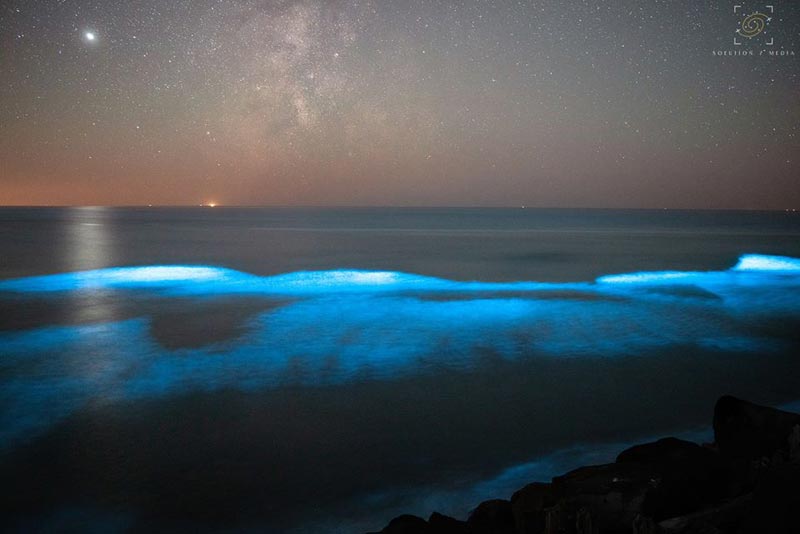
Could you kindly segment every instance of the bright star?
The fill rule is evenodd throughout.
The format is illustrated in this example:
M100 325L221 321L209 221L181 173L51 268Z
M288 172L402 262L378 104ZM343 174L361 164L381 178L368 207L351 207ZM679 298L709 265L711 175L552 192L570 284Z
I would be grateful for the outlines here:
M84 33L84 35L85 39L90 42L94 42L97 38L96 34L94 32L88 31Z

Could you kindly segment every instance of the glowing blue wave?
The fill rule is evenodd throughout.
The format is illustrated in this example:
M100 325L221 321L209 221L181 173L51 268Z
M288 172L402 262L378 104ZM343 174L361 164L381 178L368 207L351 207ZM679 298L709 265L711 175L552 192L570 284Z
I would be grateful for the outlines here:
M286 295L340 292L372 292L406 291L535 289L548 285L531 282L507 283L461 282L391 271L338 270L324 271L305 271L262 277L229 269L209 266L174 265L168 266L122 267L24 278L4 281L0 281L0 291L21 292L55 292L87 290L139 289L188 294L259 294Z
M242 280L251 276L235 271L216 267L200 266L172 266L125 267L104 269L22 278L0 282L0 291L25 292L54 292L105 289L156 289L184 287L191 284L225 284L235 280Z
M608 357L649 355L667 347L692 346L700 349L768 353L797 343L790 332L800 321L800 259L749 254L727 271L640 273L603 276L592 282L557 284L533 282L461 282L395 272L347 270L294 273L263 277L210 266L164 266L116 268L0 281L0 299L31 293L39 299L77 297L71 305L99 308L92 296L95 291L137 290L152 293L156 298L231 295L293 296L290 301L252 316L238 337L200 347L173 349L163 346L152 332L152 309L124 321L103 312L92 324L51 325L0 334L0 446L44 429L88 403L229 388L255 390L288 384L317 385L388 379L420 373L473 369L487 354L508 359L532 357ZM786 324L786 332L762 329L764 324ZM215 317L201 318L213 329Z
M286 295L343 292L446 291L525 291L571 289L602 289L596 284L712 284L733 281L736 276L740 281L743 273L753 274L755 281L768 282L765 277L777 274L800 275L800 259L786 257L749 254L742 256L731 270L715 272L669 271L659 272L643 272L602 276L594 283L566 283L558 284L527 281L515 282L462 282L391 271L338 270L324 271L306 271L263 277L219 267L182 265L123 267L31 277L0 281L0 291L17 292L55 292L89 290L137 289L189 294L263 294Z
M764 255L749 254L741 256L734 270L741 271L759 271L780 272L790 274L795 274L800 273L800 259L787 257Z
M776 274L795 276L800 275L800 259L776 256L748 254L741 256L737 264L730 270L718 272L667 271L655 272L643 272L602 276L597 281L601 283L656 284L694 283L701 284L725 282L732 282L737 279L743 281L742 274L749 274L753 276L752 281L768 282L771 277ZM782 278L780 283L786 283L786 279Z

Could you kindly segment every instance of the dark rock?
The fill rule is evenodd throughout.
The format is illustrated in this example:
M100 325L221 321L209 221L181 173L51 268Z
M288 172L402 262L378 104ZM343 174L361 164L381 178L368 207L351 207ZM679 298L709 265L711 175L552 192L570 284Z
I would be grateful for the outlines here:
M791 462L800 462L800 425L795 425L792 430L787 440L788 444L789 460Z
M642 514L658 521L666 518L689 514L703 507L713 505L724 496L723 467L718 455L714 451L690 442L673 438L665 438L655 442L636 446L622 452L617 459L618 464L638 465L641 470L637 475L646 477L649 487L646 491L641 508Z
M584 467L553 479L551 496L558 504L545 510L545 532L572 532L576 533L611 532L630 532L637 517L644 530L644 516L656 522L663 519L688 514L715 503L722 499L724 486L721 480L722 466L716 452L693 443L673 438L666 438L655 442L633 447L621 453L614 464Z
M751 493L725 502L715 507L704 509L693 514L667 519L657 524L656 534L741 534L740 527L746 514L752 498Z
M591 511L586 506L578 509L576 514L575 527L576 534L599 534L599 529L593 519Z
M405 514L397 517L391 520L389 524L381 531L381 534L430 534L428 523L423 519L417 516Z
M631 447L620 453L616 459L616 463L640 463L665 466L685 461L693 462L698 458L705 460L709 451L695 443L672 437L667 437L656 441Z
M434 512L429 518L428 523L429 531L433 534L468 534L471 532L466 522L457 520L451 517Z
M774 465L760 475L753 493L753 498L739 532L743 534L755 534L759 533L782 534L797 533L800 529L800 463Z
M800 425L800 415L754 404L731 396L723 396L716 402L713 423L716 444L723 455L733 458L747 459L751 460L764 457L771 458L777 453L784 454L784 459L788 459L790 450L789 442L795 426Z
M646 516L638 515L634 520L632 527L632 534L661 534L661 529L652 518Z
M671 437L632 447L620 453L614 463L580 468L553 479L551 483L532 483L517 491L510 500L492 500L481 503L465 522L434 513L428 522L414 516L399 516L381 532L388 534L755 534L760 533L783 534L800 533L800 416L725 396L716 403L714 418L715 445L711 448Z
M800 422L800 415L758 405L729 396L724 396L716 402L713 422L716 445L723 459L727 464L727 475L728 493L733 496L753 489L762 472L775 463L787 462L797 457L797 445Z
M634 519L639 512L646 493L651 485L650 472L637 464L629 463L584 467L553 479L552 485L554 498L558 504L545 510L545 533L612 532L629 532Z
M511 499L511 505L517 534L541 534L545 528L545 508L553 505L551 485L547 483L531 483L514 493Z
M510 501L498 499L483 502L471 513L467 523L472 532L476 534L513 534L515 531L514 518Z

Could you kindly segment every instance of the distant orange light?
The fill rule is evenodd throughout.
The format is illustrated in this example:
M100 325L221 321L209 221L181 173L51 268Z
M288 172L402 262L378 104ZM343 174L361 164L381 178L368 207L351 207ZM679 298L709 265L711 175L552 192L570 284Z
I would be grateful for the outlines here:
M205 205L208 207L213 208L217 206L217 203L213 202L210 202Z

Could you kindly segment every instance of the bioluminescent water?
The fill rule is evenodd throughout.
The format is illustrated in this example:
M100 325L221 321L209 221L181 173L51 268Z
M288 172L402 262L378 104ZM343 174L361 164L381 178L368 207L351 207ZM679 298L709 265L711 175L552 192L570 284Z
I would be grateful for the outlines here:
M553 358L642 356L678 345L739 352L778 351L792 348L791 341L759 330L759 325L781 320L800 320L800 259L746 254L730 270L714 272L651 272L610 275L585 283L498 282L459 282L396 272L339 270L260 277L228 269L206 266L151 266L104 269L0 281L0 291L17 298L36 294L39 298L84 300L89 307L94 299L210 299L235 296L258 297L276 302L270 309L247 318L239 335L191 348L167 347L154 335L147 314L114 321L107 316L78 324L42 325L20 332L0 334L5 366L37 368L3 385L11 400L3 411L1 445L42 430L86 403L225 389L257 390L289 384L322 385L384 379L430 372L471 370L487 355L510 360L535 356ZM29 407L42 406L38 419ZM214 330L214 316L205 327Z
M469 503L553 474L587 461L604 461L632 440L672 433L704 437L715 398L726 392L773 404L800 399L800 256L797 221L687 214L689 221L658 213L555 213L516 216L503 212L311 212L304 224L301 211L161 212L86 210L42 213L60 222L49 227L28 211L1 211L5 243L15 255L0 280L0 473L18 489L8 509L19 529L67 529L86 524L103 531L133 528L254 529L281 532L377 530L395 512L466 514ZM55 251L45 247L41 227L24 239L8 238L18 219L66 233ZM601 254L602 245L613 250L628 248L628 256ZM130 250L146 250L145 263L131 256ZM189 243L173 243L171 235L182 235ZM215 239L203 240L198 225ZM630 269L606 270L628 262Z

